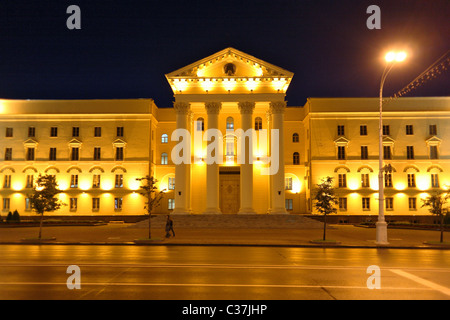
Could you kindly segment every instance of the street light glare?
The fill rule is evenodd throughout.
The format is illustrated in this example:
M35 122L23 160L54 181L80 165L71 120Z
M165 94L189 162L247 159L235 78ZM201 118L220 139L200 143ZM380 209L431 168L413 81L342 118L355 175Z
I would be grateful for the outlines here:
M385 60L388 62L392 62L396 57L396 53L394 52L388 52L385 57Z
M404 61L405 60L407 55L406 52L402 51L403 52L398 52L396 55L395 60L398 62Z
M406 52L403 51L399 52L389 51L385 56L386 63L387 62L393 62L394 60L398 62L404 61L405 60L407 55Z

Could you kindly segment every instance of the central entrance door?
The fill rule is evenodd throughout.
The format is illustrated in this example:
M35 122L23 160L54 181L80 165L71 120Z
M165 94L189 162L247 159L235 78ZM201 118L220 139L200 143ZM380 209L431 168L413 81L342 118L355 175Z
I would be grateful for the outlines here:
M238 213L240 206L240 174L239 167L234 167L230 168L224 167L219 171L219 175L220 191L219 189L220 206L221 212L225 214L233 214Z

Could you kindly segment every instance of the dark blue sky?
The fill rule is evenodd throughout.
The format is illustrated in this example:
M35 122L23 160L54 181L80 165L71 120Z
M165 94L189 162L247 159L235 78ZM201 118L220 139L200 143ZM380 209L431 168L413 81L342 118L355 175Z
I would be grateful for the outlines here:
M288 105L303 105L308 97L358 97L377 96L383 66L380 57L390 46L409 49L408 62L395 68L386 83L385 95L389 96L410 82L450 48L450 0L368 1L277 0L269 1L227 0L215 1L177 0L155 1L122 0L118 1L86 0L1 0L0 5L0 98L19 99L68 99L153 98L159 107L171 107L173 99L171 90L165 79L165 74L230 46L296 73L287 94ZM449 71L424 84L409 96L441 96L449 94ZM366 27L367 7L376 3L381 9L381 30L370 30ZM81 30L66 29L67 6L77 4L81 9Z

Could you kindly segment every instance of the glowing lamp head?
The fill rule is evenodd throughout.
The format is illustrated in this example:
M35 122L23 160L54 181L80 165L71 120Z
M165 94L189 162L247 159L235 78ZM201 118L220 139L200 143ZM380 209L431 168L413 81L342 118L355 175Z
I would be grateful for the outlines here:
M386 62L391 62L395 61L397 62L401 62L405 60L407 55L406 52L403 51L399 52L395 52L391 51L386 54L385 57Z

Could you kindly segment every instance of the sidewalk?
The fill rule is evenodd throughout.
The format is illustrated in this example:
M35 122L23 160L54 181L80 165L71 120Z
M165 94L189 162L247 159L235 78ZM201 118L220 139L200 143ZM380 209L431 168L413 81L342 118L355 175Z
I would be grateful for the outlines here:
M272 216L268 215L260 216L251 215L243 216L229 216L225 215L215 216L181 216L172 216L176 237L165 238L164 227L166 216L159 216L152 219L152 236L155 240L147 244L154 245L215 245L252 246L347 247L356 247L377 248L375 241L376 230L372 228L365 228L349 225L328 225L326 239L336 240L337 244L322 244L310 243L311 240L322 239L323 233L323 226L321 222L300 216ZM114 223L97 226L43 226L43 238L53 237L57 239L45 243L48 244L83 244L135 245L134 240L148 238L148 219L134 224ZM388 234L389 244L382 247L395 248L431 248L450 249L450 246L434 245L425 244L426 241L439 241L440 231L421 230L395 229L388 228ZM17 227L15 228L0 228L0 244L24 244L23 239L38 237L39 227ZM450 232L444 232L444 240L448 242L450 238Z

